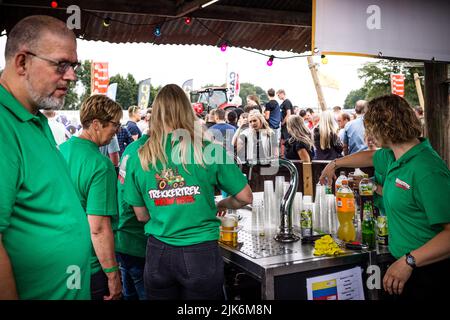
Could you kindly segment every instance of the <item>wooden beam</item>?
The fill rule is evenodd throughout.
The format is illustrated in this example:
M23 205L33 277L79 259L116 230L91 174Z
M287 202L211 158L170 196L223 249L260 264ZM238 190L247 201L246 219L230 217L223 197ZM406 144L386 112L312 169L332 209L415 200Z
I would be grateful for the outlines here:
M186 16L195 11L202 8L201 7L201 6L206 3L212 1L210 0L194 0L190 2L185 2L180 6L179 7L176 14L177 17L182 17Z
M308 162L304 162L302 163L303 169L303 195L308 195L313 196L313 178L312 167L312 163Z
M448 76L448 66L446 63L426 62L425 65L425 104L426 108L425 117L425 125L427 134L431 144L444 161L450 166L450 134L449 83L447 82Z
M419 73L414 73L414 82L415 80L416 89L418 96L419 101L419 105L423 108L425 107L423 94L422 91L421 83L420 78L418 74Z
M316 68L316 63L314 63L312 56L308 56L307 58L308 64L309 69L310 69L316 91L321 109L322 111L326 111L327 107L322 90Z

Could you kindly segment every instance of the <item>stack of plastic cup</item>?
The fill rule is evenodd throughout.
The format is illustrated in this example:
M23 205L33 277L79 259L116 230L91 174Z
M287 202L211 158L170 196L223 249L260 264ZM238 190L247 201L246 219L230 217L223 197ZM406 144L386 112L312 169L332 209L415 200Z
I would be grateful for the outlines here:
M276 176L275 179L275 206L276 208L275 213L272 217L272 222L277 228L280 224L280 220L281 202L284 196L285 178L284 176Z
M272 216L276 214L275 205L275 196L273 184L272 180L265 180L264 183L264 214L266 229L275 229L275 224L272 223Z
M323 212L322 207L324 206L325 188L325 187L320 184L317 184L316 187L315 199L314 203L313 218L313 230L317 230L320 234L321 233L325 232L326 224L323 218Z
M252 223L254 230L259 234L257 235L264 236L265 234L265 219L264 208L261 200L257 200L253 202L252 209Z
M336 207L335 196L332 194L327 194L326 196L327 210L327 215L329 228L328 232L333 235L337 234L338 223L337 218Z

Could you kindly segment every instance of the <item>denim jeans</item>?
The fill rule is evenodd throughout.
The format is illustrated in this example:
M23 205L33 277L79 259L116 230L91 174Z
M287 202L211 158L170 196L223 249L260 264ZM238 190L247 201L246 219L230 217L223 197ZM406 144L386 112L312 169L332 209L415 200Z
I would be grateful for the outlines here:
M122 292L124 300L147 300L146 291L145 293L143 277L145 262L145 258L138 257L116 252L116 257L120 268L122 280Z
M150 236L147 243L146 260L144 275L145 289L150 300L167 300L171 299L196 300L220 300L224 299L223 285L224 281L224 266L223 261L217 241L208 241L203 243L187 246L172 246L164 243L151 236Z

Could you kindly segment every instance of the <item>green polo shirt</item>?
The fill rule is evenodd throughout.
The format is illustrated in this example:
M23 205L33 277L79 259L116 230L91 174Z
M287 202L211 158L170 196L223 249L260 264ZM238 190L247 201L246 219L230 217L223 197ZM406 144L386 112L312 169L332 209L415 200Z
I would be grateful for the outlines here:
M177 144L172 147L171 138L169 134L165 148L168 161L165 171L159 162L156 170L152 168L147 172L142 169L137 153L131 155L127 161L124 198L131 206L146 206L150 214L150 219L145 226L145 232L170 245L179 246L191 245L207 241L218 240L220 220L216 217L217 211L214 199L215 187L232 195L237 195L246 186L247 180L221 145L206 143L204 152L207 163L204 167L194 162L193 150L189 150L190 158L190 164L186 164L187 172L179 162L171 157L178 153L173 151Z
M396 160L391 149L381 149L376 152L373 158L375 169L380 175L384 176L383 201L389 223L389 250L394 257L399 258L409 252L422 246L443 230L442 224L450 223L450 203L447 198L450 193L450 172L445 163L432 148L427 139L421 139L421 143L412 148L397 160Z
M71 178L81 202L81 204L87 215L110 216L117 215L116 174L114 166L109 158L100 153L98 146L92 141L73 136L72 138L60 145L60 150L68 165ZM95 274L102 269L92 245L91 258L91 274Z
M135 154L140 147L149 139L148 135L144 134L142 137L130 144L125 150L121 158L119 169L119 176L117 184L117 192L119 217L117 230L115 234L115 248L116 252L122 253L138 257L145 257L147 237L145 234L144 227L145 223L138 221L132 207L128 203L124 201L124 181L126 177L126 165L130 155Z
M40 113L34 115L29 112L0 84L0 125L1 149L0 166L1 170L0 189L0 230L2 241L10 259L18 292L19 299L90 299L90 269L89 265L90 245L90 237L88 223L70 179L66 164L58 150L46 118Z

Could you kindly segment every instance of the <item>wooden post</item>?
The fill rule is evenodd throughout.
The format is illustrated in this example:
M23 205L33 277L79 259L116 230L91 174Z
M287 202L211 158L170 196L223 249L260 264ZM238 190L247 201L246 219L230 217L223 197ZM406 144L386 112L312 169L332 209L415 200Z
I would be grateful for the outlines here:
M414 79L418 96L419 101L419 105L423 108L425 108L424 99L423 92L422 94L422 89L420 81L420 77L419 77L418 73L414 73Z
M448 67L448 63L425 62L425 103L426 107L425 118L425 125L428 137L432 146L446 163L450 166L450 121L449 98Z
M312 163L310 162L304 162L302 163L303 169L303 195L309 195L313 196L313 180L312 167Z
M310 69L314 84L317 94L320 106L322 111L326 111L327 109L326 103L323 94L322 90L318 76L316 68L316 64L313 61L312 55L307 57L308 65L309 69Z

